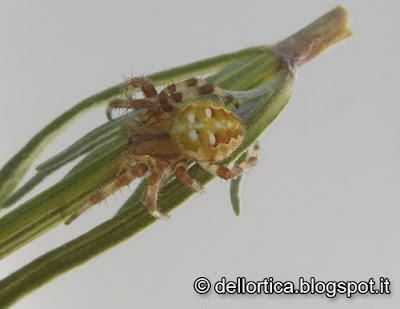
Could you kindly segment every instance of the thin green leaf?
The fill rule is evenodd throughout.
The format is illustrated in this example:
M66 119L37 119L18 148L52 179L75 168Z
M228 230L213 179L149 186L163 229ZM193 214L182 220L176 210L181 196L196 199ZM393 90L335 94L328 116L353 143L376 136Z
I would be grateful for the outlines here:
M231 202L234 212L236 216L240 216L241 211L240 210L240 184L242 180L243 176L244 175L239 175L239 176L231 180L230 187L230 196ZM235 165L238 165L243 162L247 159L249 155L249 151L245 151L239 158L235 163Z
M77 173L84 169L88 166L101 159L104 155L106 153L110 151L110 149L116 149L121 145L127 143L126 138L120 134L116 134L111 137L108 141L104 142L96 148L91 152L84 158L79 162L65 175L63 179L65 179L76 173Z
M80 116L94 108L106 103L111 98L118 95L120 92L120 86L115 86L104 91L81 102L54 120L37 134L4 166L0 172L0 178L2 181L0 184L0 200L5 200L14 190L20 182L27 171L49 143L63 131L67 127Z
M93 151L88 155L80 162L75 165L63 178L69 177L73 173L82 168L92 163L96 160L102 156L108 151L127 141L118 132L114 134L108 137L108 141L106 143L104 140L97 142L99 143L94 144L84 152L81 153L81 155L88 151ZM62 164L46 170L39 171L20 188L16 191L4 201L0 204L4 208L11 206L27 194L40 183L46 178L65 164L77 158L73 156L68 159L70 160L65 160Z
M25 183L5 200L0 203L0 209L10 207L26 195L51 174L59 168L57 166L57 168L45 170L46 171L40 171L38 172Z
M0 219L0 259L14 251L20 247L36 238L53 226L62 222L79 208L92 194L94 190L114 177L120 166L121 155L127 148L127 143L125 139L123 142L110 149L97 160L77 171L69 177L59 182L20 206Z
M86 134L76 142L61 152L39 165L35 168L39 171L42 171L59 167L85 153L93 149L99 145L105 142L114 137L120 133L121 124L122 124L130 119L138 117L136 112L132 112L128 114L117 118L107 122L103 124Z

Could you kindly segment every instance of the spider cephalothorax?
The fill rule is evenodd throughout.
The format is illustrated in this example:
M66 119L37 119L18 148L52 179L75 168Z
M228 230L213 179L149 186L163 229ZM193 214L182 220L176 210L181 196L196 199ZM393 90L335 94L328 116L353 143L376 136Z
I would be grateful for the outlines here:
M147 206L151 214L158 218L168 217L157 210L157 204L158 192L162 183L174 173L177 178L196 192L201 192L203 188L200 183L187 174L188 165L192 162L196 162L203 168L214 175L226 179L231 179L241 174L257 162L258 156L258 143L255 144L253 154L248 160L230 169L215 163L228 157L241 143L244 135L244 128L240 119L219 100L208 99L192 101L182 104L187 100L208 94L212 94L220 98L227 99L237 107L236 99L220 88L199 79L192 78L177 84L172 84L166 87L158 93L151 81L145 78L133 78L125 83L123 87L126 91L127 99L116 99L110 102L107 108L107 117L111 119L111 111L116 108L127 108L140 110L140 114L137 120L127 122L122 129L123 134L128 138L131 148L124 156L120 170L115 177L114 181L104 187L95 194L91 198L81 209L68 219L66 223L70 223L84 211L93 205L98 203L117 190L127 185L138 177L149 176L149 183L147 193ZM145 97L141 99L132 99L128 92L135 87L140 87Z

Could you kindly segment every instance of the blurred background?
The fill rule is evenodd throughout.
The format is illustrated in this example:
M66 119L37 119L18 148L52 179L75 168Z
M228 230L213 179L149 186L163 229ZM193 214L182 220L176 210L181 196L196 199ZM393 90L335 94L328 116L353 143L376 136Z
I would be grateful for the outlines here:
M4 165L31 137L53 119L82 99L122 81L124 76L148 74L212 56L256 45L276 43L297 31L336 6L344 5L352 16L351 27L356 36L323 54L300 69L293 99L278 119L261 138L261 158L258 166L249 172L242 183L242 216L236 218L229 202L229 183L217 179L207 186L205 194L196 196L173 212L170 220L159 222L115 248L62 276L22 299L14 308L186 308L261 308L396 308L400 300L395 283L400 279L398 234L400 166L400 108L398 96L400 5L398 1L326 1L314 0L292 1L149 1L4 1L0 2L0 139L0 166ZM367 280L387 276L392 282L392 295L356 295L350 299L341 295L331 300L322 295L236 295L196 294L193 289L193 280L203 275L214 282L225 276L229 281L243 275L249 280L261 280L267 276L281 281L313 276L318 280ZM0 262L0 279L5 277L40 255L89 230L112 215L130 194L125 190L99 207L95 207L69 226L59 226ZM103 107L83 117L54 142L38 161L42 162L67 146L88 131L107 120ZM67 169L63 169L38 187L29 197L40 192L59 179Z

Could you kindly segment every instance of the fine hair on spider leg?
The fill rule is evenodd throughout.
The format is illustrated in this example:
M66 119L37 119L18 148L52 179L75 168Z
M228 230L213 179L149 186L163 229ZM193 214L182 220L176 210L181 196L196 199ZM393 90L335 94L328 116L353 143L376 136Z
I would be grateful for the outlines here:
M121 188L126 186L137 178L144 176L147 172L149 168L145 163L139 163L130 168L125 167L120 170L112 181L105 185L93 195L85 205L71 216L65 223L68 224L75 220L76 218L89 208L96 204L97 204L104 200L112 194L115 196L115 191L120 190Z
M254 145L253 152L252 156L245 161L241 163L230 168L212 163L206 162L199 162L200 166L209 172L213 175L227 180L234 178L242 174L248 170L252 167L258 162L259 150L259 143L257 140Z
M153 98L158 96L157 92L155 87L151 81L143 76L144 77L136 77L132 78L124 83L122 87L125 91L132 89L132 90L136 88L140 88L146 98Z
M239 107L239 103L233 96L222 89L199 78L190 78L181 82L171 84L164 87L158 95L156 89L149 79L142 77L136 77L125 82L122 87L126 95L126 99L113 99L108 105L106 111L107 118L112 120L111 113L114 108L126 108L143 110L144 109L154 109L160 106L165 112L169 113L173 112L175 104L198 96L209 94L215 94L216 96L230 100L233 105L237 108ZM132 99L128 94L129 90L140 87L144 95L144 99Z

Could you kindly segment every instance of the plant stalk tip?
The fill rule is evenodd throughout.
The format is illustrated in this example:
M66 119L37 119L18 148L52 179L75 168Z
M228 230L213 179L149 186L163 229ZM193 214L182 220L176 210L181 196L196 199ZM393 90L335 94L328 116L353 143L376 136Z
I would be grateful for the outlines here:
M282 41L274 46L273 49L289 67L296 68L310 61L327 49L348 38L355 34L348 27L350 20L349 14L343 6L339 6L319 18L303 29Z

